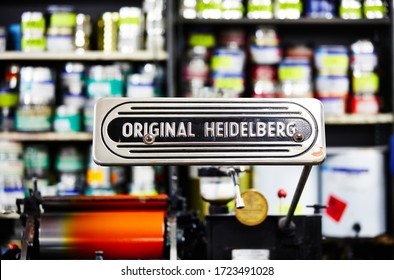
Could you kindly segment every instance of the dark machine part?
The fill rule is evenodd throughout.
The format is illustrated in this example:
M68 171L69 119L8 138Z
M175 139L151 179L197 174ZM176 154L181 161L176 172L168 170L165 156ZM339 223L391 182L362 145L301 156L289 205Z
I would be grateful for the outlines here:
M244 225L233 215L210 212L205 218L205 227L207 242L207 259L215 259L224 260L233 258L233 250L250 250L259 249L265 252L270 252L266 255L270 259L321 259L322 251L321 219L321 215L303 216L295 216L294 213L306 183L312 167L311 165L305 165L300 177L288 212L286 216L269 216L260 224L253 226ZM238 186L237 173L231 171L226 174L232 177L235 187L239 190ZM235 199L240 207L235 207L242 208L245 206L243 201L238 200L242 197L238 192ZM314 206L316 212L325 206Z
M199 217L198 211L188 211L185 198L177 194L175 194L169 198L169 206L167 218L165 255L169 259L194 260L199 260L206 259L206 235L205 228ZM174 250L172 254L170 250Z
M207 258L207 254L206 250L207 246L206 231L203 223L200 221L198 211L191 211L180 215L177 219L177 230L178 240L177 244L178 254L178 258L182 260L203 260Z
M22 245L20 257L21 260L33 259L40 255L39 234L41 211L42 199L41 194L38 190L36 177L33 180L33 189L29 189L29 197L22 199L17 199L16 203L17 205L17 211L20 215L20 219L24 228L24 230L21 241Z
M278 225L279 221L284 216L268 216L264 222L256 226L246 226L237 221L236 217L232 215L208 215L205 220L207 235L207 259L227 260L232 259L232 251L235 249L262 249L269 250L269 259L279 260L283 259L287 260L292 259L316 260L321 259L322 252L321 215L301 216L293 216L292 221L295 225L294 230L290 233L284 232Z

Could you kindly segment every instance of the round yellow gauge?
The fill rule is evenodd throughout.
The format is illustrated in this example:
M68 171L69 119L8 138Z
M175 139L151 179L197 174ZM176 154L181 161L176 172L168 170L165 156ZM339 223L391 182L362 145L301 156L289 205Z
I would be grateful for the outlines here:
M244 201L245 207L240 209L234 208L235 215L238 221L243 224L249 226L255 226L261 223L266 219L268 211L268 204L266 198L262 194L255 190L249 189L242 193L241 196Z

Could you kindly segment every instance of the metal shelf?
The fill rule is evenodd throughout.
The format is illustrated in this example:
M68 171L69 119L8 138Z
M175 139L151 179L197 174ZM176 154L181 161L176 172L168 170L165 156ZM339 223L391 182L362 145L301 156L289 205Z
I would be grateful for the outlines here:
M236 19L190 19L178 18L177 21L178 24L193 25L202 25L200 24L209 25L213 24L224 25L231 25L235 24L240 25L255 25L259 24L278 25L340 25L373 25L377 26L381 25L385 25L389 26L391 23L389 18L379 19L359 19L355 20L338 18L328 19L301 18L299 19L250 19L246 18Z
M84 61L150 61L154 61L158 60L161 61L166 60L168 56L167 52L163 51L159 51L155 52L151 51L139 50L141 51L135 51L132 53L108 52L96 51L74 52L38 52L34 53L15 51L8 51L0 53L0 60L26 60L30 61L35 60L52 60L61 61L65 60Z
M328 125L355 125L378 124L388 124L393 123L394 119L393 114L391 113L379 113L381 114L372 115L356 114L326 115L325 118L325 124Z
M93 139L92 133L86 132L63 132L65 133L57 132L0 132L0 140L28 142L41 141L92 141ZM394 123L394 115L391 113L380 113L382 114L370 115L354 114L332 115L325 115L325 125L357 125L380 124L389 124Z
M92 141L92 134L87 132L66 132L62 133L58 132L0 132L0 140L15 141L22 141L20 142L27 141Z

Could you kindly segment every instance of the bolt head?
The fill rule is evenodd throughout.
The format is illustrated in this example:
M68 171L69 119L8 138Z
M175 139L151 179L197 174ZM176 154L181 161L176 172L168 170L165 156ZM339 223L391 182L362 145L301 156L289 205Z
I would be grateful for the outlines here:
M299 142L300 142L304 140L304 136L303 133L302 133L298 131L294 133L293 137L294 141Z
M145 136L144 134L143 141L144 143L148 145L150 145L154 143L155 142L155 138L154 135L150 134L146 134Z

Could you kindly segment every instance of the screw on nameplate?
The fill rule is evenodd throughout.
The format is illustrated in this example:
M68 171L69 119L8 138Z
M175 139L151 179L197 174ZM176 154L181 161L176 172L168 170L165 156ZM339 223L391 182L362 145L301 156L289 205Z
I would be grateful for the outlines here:
M298 142L302 142L303 141L305 137L304 137L303 133L302 133L298 131L294 133L293 137L294 141Z
M155 137L151 134L145 134L143 138L143 142L148 145L150 145L154 143L155 141Z

